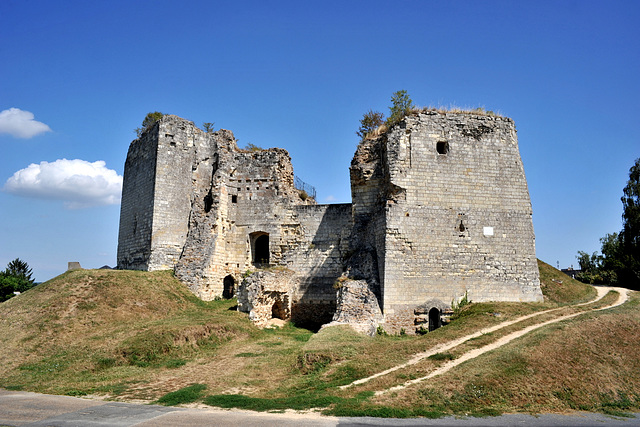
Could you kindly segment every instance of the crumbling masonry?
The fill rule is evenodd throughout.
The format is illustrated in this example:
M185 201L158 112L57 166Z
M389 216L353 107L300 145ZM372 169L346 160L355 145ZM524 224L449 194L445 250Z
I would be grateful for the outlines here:
M290 318L300 324L319 325L332 321L350 323L369 333L381 324L388 332L413 331L437 318L425 313L442 310L466 293L472 301L541 301L530 200L512 119L463 113L429 111L411 115L384 134L361 142L350 165L352 204L317 205L307 193L296 188L289 154L281 148L255 151L238 150L232 131L224 130L206 134L190 122L175 116L165 116L130 145L125 166L117 258L119 268L145 270L174 269L176 276L203 300L237 295L239 310L248 312L258 325L273 317Z

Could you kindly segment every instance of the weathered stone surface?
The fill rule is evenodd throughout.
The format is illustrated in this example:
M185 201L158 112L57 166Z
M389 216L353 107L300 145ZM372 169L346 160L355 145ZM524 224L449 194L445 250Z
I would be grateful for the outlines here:
M378 303L378 298L372 290L366 280L353 280L348 279L336 281L337 287L337 308L331 323L324 326L325 327L341 324L350 324L356 331L373 336L376 332L379 323L383 321L384 319Z
M290 270L290 290L270 289L274 297L261 303L264 307L286 294L287 304L270 313L316 323L329 321L334 313L342 319L377 319L388 332L411 331L426 315L415 308L429 300L450 302L467 293L472 301L542 301L536 260L531 205L513 121L507 118L479 115L430 111L408 116L384 135L360 142L350 166L352 204L318 205L295 188L291 160L285 149L250 151L238 149L232 132L224 130L206 134L188 121L175 116L165 116L130 146L125 166L118 249L118 268L150 270L171 269L197 295L206 300L232 293L245 271L264 267L282 266ZM341 275L351 279L338 296L332 285ZM372 309L375 296L382 318ZM275 286L271 276L258 276ZM352 308L363 308L359 316Z
M354 251L363 250L375 254L379 275L367 278L371 283L379 282L381 307L385 317L384 328L390 332L396 332L414 323L416 305L428 299L451 301L467 293L472 301L541 301L530 201L513 121L506 118L458 113L427 112L407 117L385 135L360 143L351 165L354 229L351 246Z
M290 270L275 270L273 271L260 271L253 273L244 279L239 287L238 294L238 310L244 312L249 313L249 318L259 327L263 327L267 325L272 318L287 320L291 318L292 300L292 296L299 285L297 280Z

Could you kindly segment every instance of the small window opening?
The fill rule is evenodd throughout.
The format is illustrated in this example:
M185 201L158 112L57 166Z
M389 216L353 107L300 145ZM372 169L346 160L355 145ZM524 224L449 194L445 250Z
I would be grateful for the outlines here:
M213 204L213 198L211 190L210 190L208 194L205 196L204 201L204 209L207 214L211 209Z
M237 203L237 195L232 195L231 201L233 202L231 203Z
M429 332L433 331L438 328L441 327L441 314L439 309L435 307L434 307L430 309L428 314Z
M228 299L233 298L235 289L235 281L233 277L234 276L228 275L223 280L223 297L224 299Z
M449 143L446 141L438 141L436 145L436 149L438 153L443 155L448 153L449 151Z

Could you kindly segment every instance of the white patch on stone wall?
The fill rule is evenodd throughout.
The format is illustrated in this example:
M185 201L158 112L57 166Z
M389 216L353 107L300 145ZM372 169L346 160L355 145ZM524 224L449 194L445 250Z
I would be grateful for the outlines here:
M483 227L483 234L486 236L492 236L494 235L494 231L493 227Z

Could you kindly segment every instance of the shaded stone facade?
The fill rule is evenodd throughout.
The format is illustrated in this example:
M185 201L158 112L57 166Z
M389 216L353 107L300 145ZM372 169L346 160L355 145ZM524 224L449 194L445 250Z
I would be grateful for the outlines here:
M350 168L352 204L320 205L294 186L293 171L288 153L281 149L253 151L239 150L230 130L205 133L188 121L175 116L165 116L131 144L126 160L120 222L118 253L118 268L147 270L170 269L197 295L206 300L239 292L245 298L250 283L257 283L255 277L241 284L244 273L276 266L289 270L286 290L281 286L263 286L253 297L277 307L271 312L264 302L259 318L278 312L301 323L320 325L331 320L364 323L348 305L359 298L338 298L334 282L355 286L350 294L364 296L371 325L382 324L389 332L412 331L416 324L424 325L424 313L415 308L428 301L440 301L434 305L445 307L466 293L472 301L541 301L529 196L512 119L457 113L425 112L409 116L384 135L360 142ZM382 315L369 307L373 294ZM248 300L243 307L254 306Z

